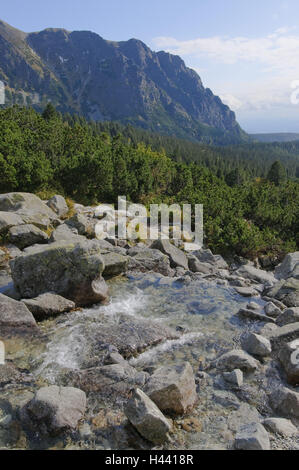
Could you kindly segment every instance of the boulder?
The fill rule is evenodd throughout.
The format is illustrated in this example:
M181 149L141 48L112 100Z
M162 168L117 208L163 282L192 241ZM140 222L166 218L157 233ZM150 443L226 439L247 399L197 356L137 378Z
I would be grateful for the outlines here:
M37 227L31 224L26 224L24 225L16 226L9 229L9 239L11 243L12 243L21 249L37 244L47 243L48 239L48 235Z
M289 437L296 436L298 433L297 428L293 425L291 421L283 418L267 418L262 423L267 430L274 434L278 434L284 437Z
M275 274L276 278L281 280L282 279L295 278L299 279L299 251L293 253L289 253L284 259L282 263L275 269Z
M230 408L237 409L240 407L240 402L236 395L230 392L226 391L219 390L215 390L213 393L213 402L217 403L226 408Z
M165 276L173 276L173 271L170 266L170 262L168 256L164 254L160 251L155 249L145 248L139 249L133 248L127 251L129 256L130 256L128 268L131 271L135 271L148 272L150 271L157 272Z
M237 313L238 316L243 319L247 320L256 321L260 321L266 323L275 323L275 320L263 314L253 310L241 308Z
M292 390L286 387L282 387L274 390L270 396L270 403L273 409L285 416L292 418L299 418L299 393Z
M272 318L276 318L281 314L281 310L272 302L268 302L264 307L264 312L265 310L266 315L270 316Z
M160 445L168 441L168 434L171 430L172 427L170 423L156 406L145 393L138 389L133 392L132 398L128 402L125 408L125 414L130 422L145 439L157 445Z
M109 252L111 253L102 253L102 258L104 262L105 268L103 272L103 276L106 278L107 277L117 276L127 271L129 262L128 257L126 257L120 254L113 252Z
M293 278L291 277L286 280L282 280L278 282L270 289L266 291L267 296L276 298L282 302L288 307L299 307L299 279Z
M244 297L252 297L257 296L257 294L256 290L251 287L235 287L235 291L240 295Z
M247 309L256 311L260 310L261 306L260 308L260 305L255 302L251 301L253 302L249 302L247 305Z
M105 282L101 276L104 269L104 263L102 258L100 249L94 241L72 242L56 242L46 246L38 245L26 249L23 255L10 262L14 283L23 298L34 298L44 293L52 292L74 301L78 306L97 303L106 299L108 294Z
M281 312L277 319L277 324L280 326L282 326L290 324L299 322L299 307L295 307L297 308L291 308L284 310L286 311Z
M68 214L69 210L68 206L63 196L59 195L54 195L47 203L48 207L49 207L61 218L65 217Z
M282 327L280 327L274 330L269 336L270 342L271 340L272 347L276 348L280 348L283 343L286 343L294 340L299 339L299 323L291 323L293 324L288 324Z
M52 225L56 225L58 222L58 217L42 200L33 194L27 193L9 193L0 195L0 211L11 212L21 217L21 218L25 224L32 224L42 229L48 229Z
M82 241L86 240L86 237L82 236L79 235L77 229L70 227L67 224L63 223L54 230L51 234L49 241L51 243L55 242L68 241Z
M246 279L251 279L249 280L255 281L262 284L273 285L276 280L273 274L269 272L262 270L256 268L250 265L243 265L245 266L241 266L236 272L236 276L237 275Z
M272 350L270 341L266 338L257 334L249 332L242 339L242 346L246 352L247 351L250 354L261 357L266 357L270 355L271 355Z
M34 318L32 314L28 309L23 303L10 298L0 293L0 327L36 327L36 323Z
M85 412L86 406L86 396L84 392L78 389L70 387L59 387L54 385L39 389L32 400L27 403L21 410L21 418L23 422L41 434L46 434L55 435L68 430L73 430L77 428L78 423L82 418Z
M243 425L240 428L236 436L234 445L235 449L240 450L270 450L270 443L269 436L267 432L263 426L259 423L254 422L249 424Z
M150 398L154 401L160 410L167 412L174 415L182 415L189 411L193 408L197 399L195 380L192 368L189 363L181 365L167 367L167 366L157 369L146 384L145 391Z
M216 271L211 264L207 263L200 262L195 256L191 256L193 257L188 257L188 262L189 270L195 273L201 273L205 275L215 274L217 272Z
M221 370L229 371L233 371L235 369L239 369L245 372L252 372L256 371L259 367L259 362L251 356L242 350L233 350L220 356L216 362L216 367Z
M168 241L170 240L156 240L151 246L151 248L156 249L160 251L168 256L170 260L170 264L172 268L181 267L185 269L186 270L188 270L188 260L184 252L173 245Z
M10 212L0 212L0 234L6 234L10 228L16 226L24 224L23 219L18 215L14 213Z
M239 388L243 385L243 373L240 369L236 369L231 372L224 372L223 375L224 380L228 383Z
M214 268L219 269L228 269L229 267L225 260L219 255L213 255L213 254L210 249L204 250L206 249L200 249L202 250L193 251L193 253L192 253L199 261L203 263L207 263L213 266Z
M97 220L86 216L82 214L75 214L75 215L66 221L65 224L72 229L76 229L77 230L79 235L82 235L87 237L94 238L95 236L95 228L97 221Z
M23 299L22 301L32 313L34 317L37 321L41 321L47 319L47 318L56 316L65 312L68 312L75 309L75 303L58 295L50 293L45 293L33 299Z
M299 385L299 338L283 345L279 352L279 358L282 365L286 374L287 382L291 385L295 386Z

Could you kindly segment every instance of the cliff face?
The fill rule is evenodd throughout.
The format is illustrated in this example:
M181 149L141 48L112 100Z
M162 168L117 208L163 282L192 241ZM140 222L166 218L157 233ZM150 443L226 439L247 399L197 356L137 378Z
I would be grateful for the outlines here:
M7 87L7 104L15 102L35 105L41 109L49 99L62 111L77 112L90 119L99 120L115 120L135 125L158 132L199 140L204 136L231 141L242 139L244 135L236 121L234 113L216 96L208 89L204 87L198 74L185 66L182 58L163 52L154 53L143 43L135 39L123 42L106 41L97 34L90 32L70 32L60 29L47 29L41 32L26 34L0 21L0 79L4 81Z

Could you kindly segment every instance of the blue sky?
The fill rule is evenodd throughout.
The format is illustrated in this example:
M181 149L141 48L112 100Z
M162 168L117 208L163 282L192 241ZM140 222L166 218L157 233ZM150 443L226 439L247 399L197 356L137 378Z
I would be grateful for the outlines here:
M235 110L238 120L244 129L249 132L299 132L299 104L291 104L291 95L299 86L294 82L299 81L299 0L108 0L51 0L47 5L39 0L11 0L1 5L1 18L12 25L27 32L40 30L49 27L61 27L71 30L92 30L106 39L117 40L125 40L134 37L142 40L155 50L163 49L180 55L188 65L198 71L205 86L209 87Z

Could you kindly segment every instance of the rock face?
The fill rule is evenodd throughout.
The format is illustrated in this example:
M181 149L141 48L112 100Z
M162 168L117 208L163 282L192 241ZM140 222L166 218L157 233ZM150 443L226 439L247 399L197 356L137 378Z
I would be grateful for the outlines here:
M270 284L270 285L274 284L275 280L275 278L273 274L266 271L261 270L249 265L244 265L237 270L236 273L238 276L258 282L262 284Z
M270 399L270 403L273 409L285 416L292 418L292 417L299 418L299 393L296 392L285 387L280 387L282 388L277 389L271 394Z
M41 294L41 295L34 299L23 299L22 301L27 307L31 312L36 320L41 321L50 317L56 316L62 313L72 311L75 307L75 303L58 295L50 293Z
M146 384L145 391L150 398L154 401L160 410L176 415L182 415L189 411L194 405L197 399L195 380L192 368L189 363L184 363L186 364L170 367L162 367L155 371Z
M42 229L48 229L52 225L57 223L57 216L43 201L33 194L27 193L9 193L0 195L0 211L8 212L12 212L16 215L20 216L25 224L32 224Z
M280 314L277 319L277 324L280 326L285 326L285 325L299 322L299 307L295 307L297 308L293 308L287 309L281 313Z
M12 275L15 285L20 292L23 298L34 298L41 294L48 292L52 292L72 300L78 305L86 305L99 302L107 298L107 288L104 281L101 277L104 267L104 263L102 258L100 249L96 243L91 241L81 242L76 243L72 242L58 242L45 246L37 245L33 247L26 249L23 255L11 261L11 265Z
M278 279L282 279L295 278L299 279L299 251L294 253L289 253L284 259L282 263L275 269L275 275Z
M251 356L242 350L233 350L223 355L217 360L216 365L217 368L223 370L232 371L235 369L239 369L245 372L252 372L258 369L260 363Z
M294 436L298 434L297 428L293 425L291 421L283 418L268 418L263 421L263 423L264 427L271 432L275 434L278 434L284 437L290 437Z
M130 422L145 439L157 445L162 444L168 440L168 434L171 430L170 422L166 419L159 409L150 399L147 395L138 389L133 392L132 397L127 404L125 408L125 414Z
M23 303L12 299L0 293L0 326L5 327L35 327L36 323L32 314L28 309Z
M83 417L86 407L86 396L84 392L78 389L70 387L65 387L51 386L42 388L38 390L33 399L22 408L21 413L22 420L28 425L42 434L58 434L64 431L76 429L79 421Z
M271 289L266 292L269 297L273 297L283 302L286 306L291 307L299 307L299 279L293 278L291 277L286 280L282 280L276 283Z
M170 266L170 262L168 256L164 254L160 251L155 249L146 248L140 249L133 248L128 251L128 255L130 256L129 263L129 270L134 271L134 270L138 271L145 272L151 271L160 273L166 276L173 276L173 271Z
M236 449L241 450L270 450L270 442L268 433L262 425L258 423L253 423L241 426L236 436L235 443L234 445Z
M12 243L21 249L31 246L35 244L47 243L48 239L48 235L44 232L38 228L31 224L26 224L24 225L16 226L9 229L9 238Z
M286 374L287 380L289 384L294 386L299 385L299 339L283 345L279 353L279 358L282 365Z
M169 257L170 261L170 265L172 268L181 267L185 269L186 270L188 270L188 260L186 256L183 251L182 251L173 245L167 240L156 240L151 246L151 248L156 249L164 253Z
M62 218L66 216L69 210L68 206L64 198L60 195L54 195L47 203L48 207L50 207L58 216Z
M242 342L242 347L250 354L257 355L255 356L265 357L271 355L272 350L270 341L266 338L257 334L252 333L248 333L243 337Z
M10 228L16 226L21 225L24 223L22 218L18 215L13 213L14 212L2 212L4 211L0 212L0 234L6 233Z

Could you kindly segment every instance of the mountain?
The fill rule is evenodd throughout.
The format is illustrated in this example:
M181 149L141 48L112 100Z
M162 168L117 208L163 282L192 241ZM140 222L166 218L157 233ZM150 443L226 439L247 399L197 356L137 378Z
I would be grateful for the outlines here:
M263 134L251 134L251 137L255 140L265 143L282 142L286 142L299 141L299 133L268 133L270 134L265 133Z
M14 28L0 20L0 79L6 84L6 104L10 105L14 103L32 105L38 110L43 109L49 100L62 112L78 113L91 120L106 121L117 121L161 133L189 139L218 143L232 143L246 140L247 136L241 129L236 120L235 114L208 88L204 87L200 78L196 72L187 67L180 57L164 52L154 52L141 41L134 39L122 42L107 41L95 33L84 31L69 32L63 29L47 29L41 32L25 33Z

